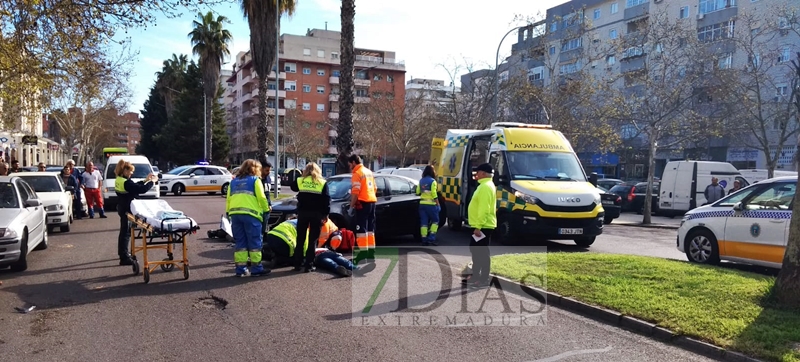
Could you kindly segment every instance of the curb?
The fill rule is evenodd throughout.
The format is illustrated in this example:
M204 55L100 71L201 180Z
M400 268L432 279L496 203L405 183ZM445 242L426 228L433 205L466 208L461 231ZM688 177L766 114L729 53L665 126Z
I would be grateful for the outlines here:
M651 323L610 310L585 303L551 292L537 288L524 285L503 277L492 274L502 289L522 297L529 298L535 295L539 295L543 297L547 306L554 306L592 319L602 323L616 327L659 341L681 348L690 352L718 360L732 362L765 362L758 359L747 356L738 352L729 351L715 345L682 335Z
M679 229L679 226L675 226L658 224L645 224L630 222L614 222L610 225L628 226L639 227L643 228L666 229L671 229L675 230Z

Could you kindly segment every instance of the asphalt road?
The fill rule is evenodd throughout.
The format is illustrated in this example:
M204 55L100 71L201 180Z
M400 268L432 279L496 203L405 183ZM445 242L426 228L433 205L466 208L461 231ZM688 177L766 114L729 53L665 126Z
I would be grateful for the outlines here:
M399 279L390 277L372 304L365 300L389 262L380 258L377 269L363 278L337 279L323 273L301 274L282 268L263 278L233 278L232 249L228 243L204 238L207 229L216 228L224 208L224 199L218 196L188 195L164 197L175 209L187 212L204 229L189 237L191 278L184 281L181 272L153 271L150 284L142 284L142 276L132 276L130 267L118 266L116 251L117 217L112 213L109 219L77 220L69 233L50 235L50 248L29 255L30 270L20 273L0 272L0 352L7 361L108 361L140 359L153 361L196 360L237 361L253 360L288 361L332 360L369 361L437 360L441 361L704 361L709 359L551 307L531 314L537 303L507 295L513 307L520 302L533 307L508 316L529 316L528 322L512 326L486 322L485 315L474 314L486 295L481 292L462 292L456 275L448 276L446 285L439 284L441 265L423 255L408 258L408 298L397 297ZM674 232L612 225L590 250L682 258L674 248ZM466 234L441 231L441 249L456 262L465 261L464 247L456 247ZM417 308L448 296L435 310L406 315L391 312L401 301ZM486 310L498 319L505 315L498 301L485 300ZM550 243L548 250L570 250L576 248L566 243ZM17 313L13 307L36 305L30 314ZM411 239L386 240L385 244L412 245ZM375 306L367 316L360 315L364 302ZM150 256L163 257L164 252L156 250Z

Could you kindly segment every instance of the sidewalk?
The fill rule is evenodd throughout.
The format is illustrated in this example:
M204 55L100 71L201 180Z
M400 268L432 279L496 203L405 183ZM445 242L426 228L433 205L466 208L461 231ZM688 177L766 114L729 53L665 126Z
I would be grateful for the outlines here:
M619 218L613 220L612 225L617 225L643 227L666 229L679 229L682 216L677 216L673 218L652 215L650 224L642 224L643 216L636 213L626 212L621 214Z

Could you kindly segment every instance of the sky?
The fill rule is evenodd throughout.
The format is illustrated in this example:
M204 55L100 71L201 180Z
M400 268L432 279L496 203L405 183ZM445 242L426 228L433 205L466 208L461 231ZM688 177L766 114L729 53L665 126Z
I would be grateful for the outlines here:
M417 78L437 79L458 84L459 76L473 69L493 68L498 45L505 34L514 27L524 25L529 18L541 18L547 9L565 2L565 0L497 0L489 1L467 0L414 0L396 1L374 0L356 0L355 31L355 47L362 48L395 51L397 59L405 61L406 79ZM188 37L197 14L185 10L179 18L159 17L156 23L146 28L129 31L127 35L131 37L131 50L139 52L133 67L134 74L130 80L134 96L127 109L132 112L140 112L164 60L170 58L173 53L191 55L191 44ZM305 35L308 29L318 28L332 30L340 31L340 0L298 0L296 11L291 18L284 16L281 20L281 34ZM231 59L240 51L247 51L249 47L249 30L247 21L243 18L238 1L202 10L211 10L228 18L231 23L226 26L232 34ZM500 52L500 59L510 54L512 44L516 42L516 31L504 39ZM230 69L232 64L228 63L222 69Z

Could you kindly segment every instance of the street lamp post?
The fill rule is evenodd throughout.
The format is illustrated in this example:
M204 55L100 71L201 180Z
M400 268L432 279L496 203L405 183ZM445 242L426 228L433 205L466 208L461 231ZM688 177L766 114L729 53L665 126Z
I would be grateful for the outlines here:
M499 52L503 42L507 36L516 30L526 27L528 25L516 27L510 30L505 34L498 45L496 56L496 61L494 81L494 94L493 115L496 123L498 120L498 109L499 87Z
M280 23L281 11L280 6L281 2L276 1L276 55L275 64L276 80L275 91L276 95L275 100L275 162L276 160L275 169L275 180L273 180L275 198L277 199L279 195L278 186L279 153L279 95L280 73ZM266 75L268 83L268 74Z

